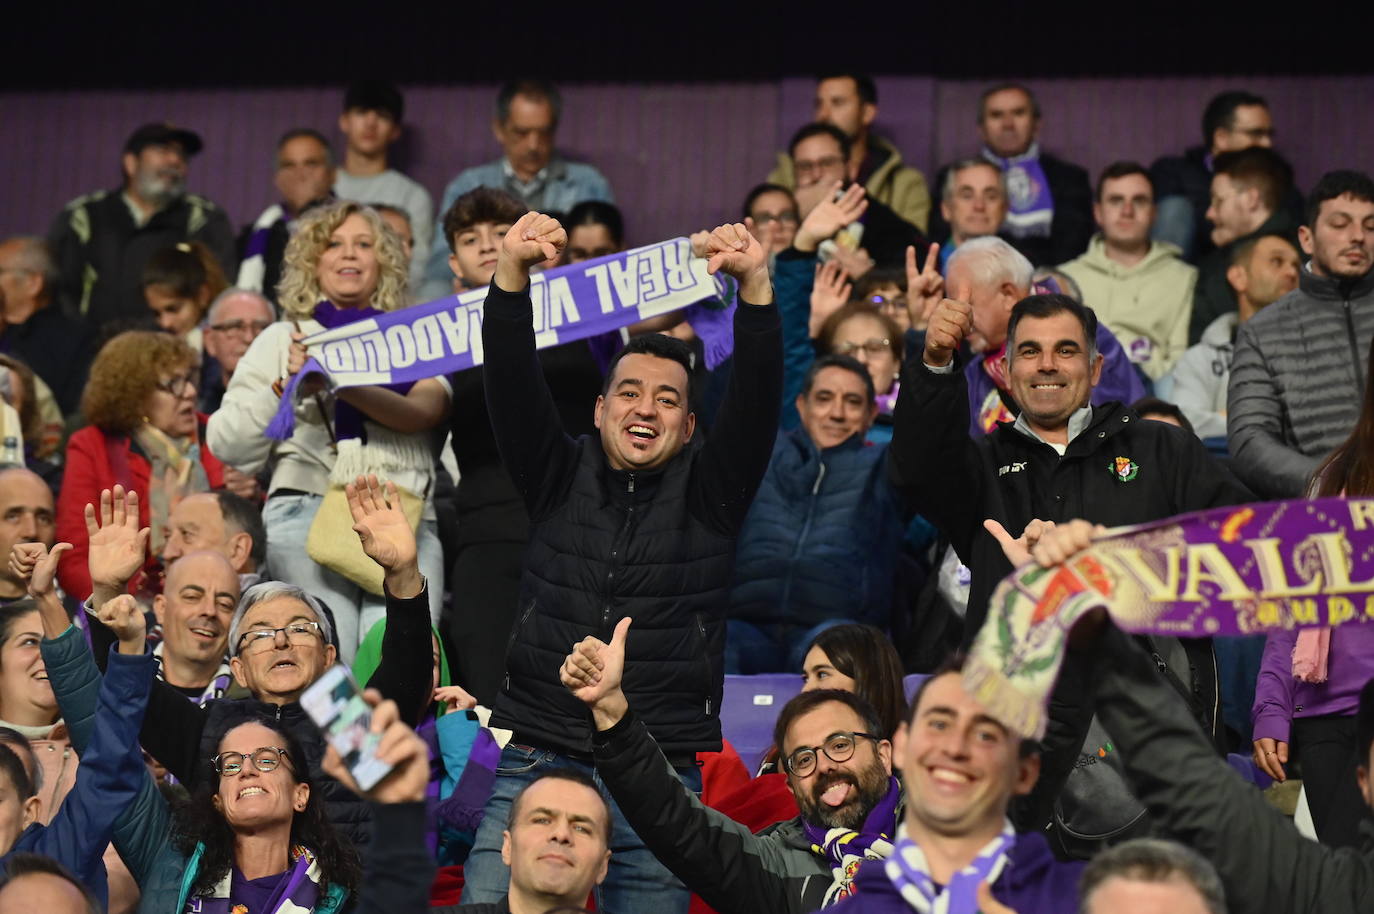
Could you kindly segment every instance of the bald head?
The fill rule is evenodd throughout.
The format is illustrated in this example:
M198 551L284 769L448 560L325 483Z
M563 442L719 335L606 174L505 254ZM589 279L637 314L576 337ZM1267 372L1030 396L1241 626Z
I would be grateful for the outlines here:
M203 688L214 675L226 652L228 631L240 594L238 575L225 557L216 551L202 550L184 555L167 569L163 592L154 599L154 611L163 631L163 670L168 682L178 687Z
M15 544L40 542L49 547L53 545L55 537L55 516L53 495L46 483L36 474L24 468L12 468L0 471L0 554L7 557ZM9 572L8 561L0 565L0 597L11 599L23 596L26 592L26 584Z

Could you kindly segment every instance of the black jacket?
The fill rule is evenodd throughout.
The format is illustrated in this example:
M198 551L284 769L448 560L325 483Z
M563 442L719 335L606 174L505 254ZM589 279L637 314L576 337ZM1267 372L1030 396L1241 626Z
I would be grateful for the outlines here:
M208 760L217 753L217 742L234 722L252 714L262 714L280 721L302 744L310 776L324 796L326 815L354 844L366 844L371 836L369 807L363 799L324 773L321 767L325 746L322 734L297 701L281 706L250 699L216 699L200 708L172 686L159 680L154 682L140 739L145 749L192 791L202 779L214 775ZM367 684L397 702L404 720L413 727L432 680L433 664L427 590L406 600L387 595L386 624L379 667Z
M1270 912L1367 912L1374 897L1374 824L1361 824L1362 849L1333 849L1303 838L1283 815L1220 760L1194 724L1177 694L1154 673L1153 663L1126 635L1109 625L1091 655L1091 678L1096 684L1096 713L1116 744L1133 790L1168 836L1198 851L1216 867L1224 886L1228 910L1236 914L1266 914Z
M1085 252L1095 228L1092 212L1092 190L1086 170L1042 151L1039 160L1049 185L1054 208L1050 236L1017 238L1004 233L999 234L1036 266L1053 266L1070 261ZM950 227L943 217L940 206L932 206L929 232L932 241L942 244L950 238ZM943 189L949 166L943 166L936 175L932 188Z
M48 236L59 275L56 298L69 315L83 319L94 330L116 320L145 320L150 316L142 292L142 271L150 258L156 251L183 241L202 241L216 257L227 275L232 275L236 261L233 231L224 212L210 200L189 193L151 217L143 226L136 224L120 189L82 196L68 204L53 223Z
M532 529L521 583L520 614L507 652L507 679L493 711L493 726L512 729L518 742L589 755L591 746L590 716L559 682L558 668L575 643L590 633L608 641L618 620L629 615L637 621L629 640L624 690L669 752L687 753L720 749L718 710L722 686L726 604L736 535L769 461L781 398L781 329L776 307L740 303L735 316L735 365L731 385L707 441L694 440L657 472L631 473L610 469L599 437L585 436L575 441L565 434L536 357L529 291L509 293L491 285L483 323L485 387L488 409L503 461L528 510Z
M1133 411L1115 402L1094 407L1090 425L1069 443L1065 456L1005 423L976 442L967 433L967 387L960 365L950 374L936 374L925 367L918 351L903 369L888 463L894 484L947 537L972 576L964 641L970 642L986 617L988 601L997 583L1013 570L998 544L982 527L983 519L996 519L1015 537L1033 519L1061 522L1080 517L1109 527L1156 520L1195 510L1248 501L1251 495L1207 453L1197 438L1172 425L1140 420ZM1117 458L1126 458L1135 468L1118 472Z
M1189 328L1189 346L1196 344L1208 326L1223 314L1236 311L1238 307L1236 296L1226 276L1236 248L1250 240L1264 235L1277 234L1287 239L1297 250L1301 250L1297 236L1297 224L1287 210L1281 209L1274 213L1254 232L1213 250L1200 259Z
M95 337L85 325L66 316L55 302L35 312L24 323L7 325L0 335L0 350L22 359L49 386L64 416L78 413L90 365L96 352Z

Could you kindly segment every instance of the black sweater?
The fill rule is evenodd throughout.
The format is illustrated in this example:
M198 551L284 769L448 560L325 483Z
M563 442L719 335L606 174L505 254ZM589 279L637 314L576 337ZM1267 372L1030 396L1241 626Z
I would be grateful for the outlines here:
M781 329L776 307L740 303L734 321L734 369L728 390L706 441L693 440L659 470L633 473L611 469L598 437L568 437L536 359L529 292L509 293L491 285L483 323L485 391L495 437L510 478L524 499L533 526L521 586L521 613L509 645L506 682L494 708L494 725L515 730L520 742L590 754L590 723L585 709L559 683L557 669L576 641L592 633L608 641L620 617L637 618L629 641L625 683L639 713L670 753L718 749L725 602L736 536L768 464L777 427L782 384Z

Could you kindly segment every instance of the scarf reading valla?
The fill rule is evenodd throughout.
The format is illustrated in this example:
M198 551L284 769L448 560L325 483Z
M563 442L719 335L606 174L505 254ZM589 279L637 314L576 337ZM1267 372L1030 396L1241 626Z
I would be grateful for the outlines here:
M709 276L706 260L692 256L689 239L680 238L542 272L531 276L529 288L537 349L602 335L644 320L679 310L704 344L707 367L713 369L733 352L734 281L723 275ZM299 381L312 373L325 374L332 387L405 384L470 368L483 362L481 326L487 287L390 312L374 313L332 326L303 340L310 358L287 385L278 411L264 432L274 440L288 440L294 431L294 408Z
M1374 621L1374 499L1334 497L1309 500L1289 500L1207 510L1161 521L1110 530L1063 565L1046 569L1029 562L1002 581L992 595L986 622L978 634L964 672L965 687L994 716L1024 737L1040 739L1046 729L1048 697L1063 661L1069 631L1086 612L1103 607L1119 627L1130 632L1192 637L1245 635L1280 629L1329 627ZM1135 477L1132 459L1119 455L1108 469L1127 481Z

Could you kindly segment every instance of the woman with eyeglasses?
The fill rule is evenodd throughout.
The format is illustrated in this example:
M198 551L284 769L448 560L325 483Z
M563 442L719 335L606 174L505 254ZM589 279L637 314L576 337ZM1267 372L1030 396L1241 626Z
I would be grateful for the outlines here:
M892 435L892 416L898 393L898 374L903 355L903 333L892 318L869 302L855 301L842 306L830 315L822 325L815 340L816 352L849 355L864 364L873 380L878 408L878 416L868 433L868 440L875 443L890 442Z
M206 416L196 411L197 371L195 354L183 340L161 332L131 331L112 338L96 355L82 399L82 413L90 424L74 433L68 443L63 484L57 501L56 539L74 544L59 565L59 582L67 595L81 601L92 594L92 583L87 567L88 534L85 517L86 505L99 503L101 490L120 485L139 494L140 524L151 528L144 574L131 582L134 593L145 588L157 570L171 509L183 497L223 486L223 466L204 444Z

